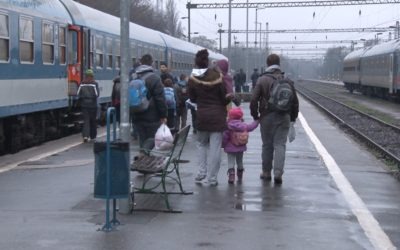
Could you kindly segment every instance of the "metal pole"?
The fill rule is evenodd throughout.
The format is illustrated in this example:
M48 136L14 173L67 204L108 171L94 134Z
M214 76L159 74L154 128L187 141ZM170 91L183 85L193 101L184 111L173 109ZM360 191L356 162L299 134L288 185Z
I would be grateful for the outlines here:
M228 17L229 15L228 19L229 17L228 26L228 58L230 61L231 57L230 59L231 47L231 11L232 13L231 5L231 1L233 0L229 0L229 12Z
M192 41L191 40L191 29L190 16L191 18L190 13L190 9L189 7L190 3L189 1L187 7L188 5L188 42Z
M248 37L249 21L249 11L248 4L249 0L247 0L246 3L246 81L248 80L249 76L249 63L248 46Z
M260 21L259 25L260 23L260 29L259 27L260 32L259 39L260 37L259 42L260 40L259 45L260 43L259 47L261 51L261 46L262 42L261 38L262 34L262 24Z
M121 137L122 141L126 142L130 142L130 130L128 102L128 77L130 57L129 40L129 28L130 12L131 0L120 0L120 15L121 24L120 22L121 48L120 54L121 56L121 94L120 92L121 100L121 118L120 127ZM131 203L129 199L119 199L119 211L126 214L130 212ZM127 172L130 173L130 171Z
M256 11L255 15L256 13L255 18L255 48L257 48L257 16L258 10L257 7L255 11Z

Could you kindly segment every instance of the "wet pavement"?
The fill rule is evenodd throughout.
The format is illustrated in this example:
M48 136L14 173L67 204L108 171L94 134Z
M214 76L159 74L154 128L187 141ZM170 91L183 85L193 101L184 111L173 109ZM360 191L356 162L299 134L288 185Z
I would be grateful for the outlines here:
M383 164L356 143L310 105L302 100L301 111L307 123L340 169L336 170L308 134L308 126L298 120L296 124L297 137L293 143L288 143L285 172L282 186L276 185L272 182L263 182L259 177L261 166L261 142L258 129L251 133L247 151L244 158L245 173L243 183L227 184L227 160L224 154L219 175L219 185L215 187L195 184L194 177L197 170L195 136L190 133L182 158L191 162L180 165L185 190L194 191L194 195L170 195L171 206L183 213L169 213L137 211L130 215L120 214L116 215L122 224L109 233L97 230L105 224L105 201L93 198L94 166L93 144L82 144L41 159L17 160L22 162L19 166L0 174L0 249L164 249L256 249L393 249L400 246L400 183L389 174ZM160 196L136 194L136 208L163 209L165 205ZM142 175L132 172L131 177L136 186L141 182ZM248 103L244 103L245 120L250 121ZM0 161L12 164L12 157L2 157ZM131 143L131 158L135 153L138 145ZM74 145L74 139L68 139L70 144ZM350 186L342 179L349 180ZM170 188L179 189L171 184ZM342 178L337 172L343 172ZM75 140L80 140L78 135Z

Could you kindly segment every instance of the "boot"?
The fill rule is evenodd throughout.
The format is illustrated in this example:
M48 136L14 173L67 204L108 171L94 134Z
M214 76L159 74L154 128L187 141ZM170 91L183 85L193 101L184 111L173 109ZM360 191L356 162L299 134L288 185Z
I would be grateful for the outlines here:
M241 182L242 181L244 169L239 169L238 168L237 173L238 182Z
M227 173L228 175L228 182L229 184L233 184L235 181L235 171L232 167L232 169L229 169Z

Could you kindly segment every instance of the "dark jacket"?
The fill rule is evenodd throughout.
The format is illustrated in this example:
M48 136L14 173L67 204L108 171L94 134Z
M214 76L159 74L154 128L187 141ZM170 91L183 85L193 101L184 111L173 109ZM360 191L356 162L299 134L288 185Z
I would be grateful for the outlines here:
M259 77L256 84L255 88L253 90L250 105L251 114L254 119L258 119L264 116L269 113L274 112L274 111L268 108L268 102L273 82L274 82L274 77L277 79L283 79L281 68L277 65L272 65L266 69L266 72ZM285 79L290 82L294 95L292 106L290 110L290 119L293 123L297 119L299 110L299 103L295 88L294 87L294 82L287 78Z
M95 80L89 81L84 80L80 85L77 92L79 99L80 106L86 108L97 108L97 97L98 99L100 93L99 90L98 84Z
M226 121L227 113L226 106L228 103L225 98L226 92L223 82L221 73L214 69L209 68L202 74L196 73L196 68L192 73L189 79L188 86L188 90L190 101L197 104L197 117L196 119L197 129L201 131L218 132L223 132L226 126Z
M113 107L120 106L120 95L121 85L120 78L118 75L113 81L113 86L111 98Z
M148 98L150 101L149 107L146 111L138 113L131 113L133 122L147 122L151 123L159 121L163 118L167 118L167 107L164 94L164 87L159 76L155 74L153 68L147 65L141 65L136 68L136 74L141 77L144 78L148 92Z

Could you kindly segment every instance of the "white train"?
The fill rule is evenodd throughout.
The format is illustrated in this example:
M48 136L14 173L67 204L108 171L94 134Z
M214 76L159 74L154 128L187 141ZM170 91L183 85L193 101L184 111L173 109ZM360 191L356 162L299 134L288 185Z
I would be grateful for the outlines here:
M380 44L374 46L351 52L344 58L343 67L343 81L347 89L351 92L358 91L366 95L377 96L385 99L396 98L400 97L400 40L395 40Z
M73 107L74 97L85 70L89 68L93 69L101 91L100 102L104 109L109 104L112 87L112 79L119 73L121 64L120 45L120 19L70 0L46 0L20 1L0 0L0 154L12 152L61 136L80 129L79 109ZM189 73L193 66L195 53L202 47L138 25L130 22L130 56L133 64L144 54L149 53L153 56L157 70L161 61L165 61L173 70L174 74ZM228 58L220 54L210 51L210 57L215 60Z

